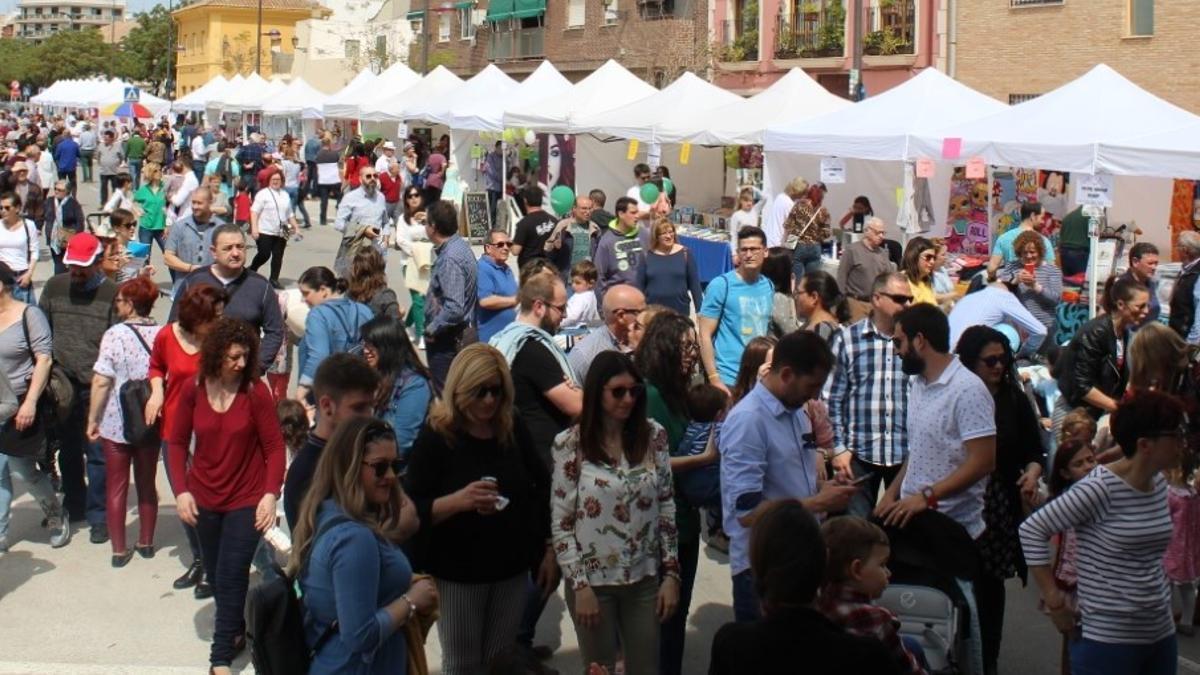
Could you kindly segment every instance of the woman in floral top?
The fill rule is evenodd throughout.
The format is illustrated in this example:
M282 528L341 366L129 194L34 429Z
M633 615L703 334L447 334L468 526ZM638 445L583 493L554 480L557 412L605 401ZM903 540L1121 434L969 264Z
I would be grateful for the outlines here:
M676 610L680 589L672 479L665 430L647 418L645 387L641 376L628 356L614 351L598 354L587 375L580 423L557 436L553 447L554 467L551 501L551 532L556 555L567 583L567 602L574 622L584 664L597 663L613 671L619 650L624 653L625 672L629 675L658 672L658 624L667 620Z

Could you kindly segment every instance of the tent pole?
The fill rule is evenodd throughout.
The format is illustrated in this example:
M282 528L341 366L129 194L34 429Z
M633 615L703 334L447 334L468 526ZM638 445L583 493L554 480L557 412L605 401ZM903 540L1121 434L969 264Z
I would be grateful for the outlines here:
M1089 319L1095 317L1097 312L1097 295L1098 281L1096 276L1098 259L1099 227L1099 219L1093 215L1089 219L1089 247L1088 270L1089 302Z

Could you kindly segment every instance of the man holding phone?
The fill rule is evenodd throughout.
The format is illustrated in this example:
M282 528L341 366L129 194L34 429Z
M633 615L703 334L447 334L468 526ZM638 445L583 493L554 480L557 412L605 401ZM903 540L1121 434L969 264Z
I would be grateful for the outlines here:
M364 166L359 170L360 186L344 195L338 207L333 228L342 233L342 240L335 259L333 271L340 278L348 278L350 263L354 253L365 245L377 245L392 233L386 200L379 186L378 174L373 166Z

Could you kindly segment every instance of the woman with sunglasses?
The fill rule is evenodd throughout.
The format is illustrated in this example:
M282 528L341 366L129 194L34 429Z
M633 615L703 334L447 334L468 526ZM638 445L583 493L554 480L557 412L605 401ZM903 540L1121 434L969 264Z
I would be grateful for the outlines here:
M432 376L417 354L400 320L387 316L378 316L361 327L363 355L368 364L382 376L375 406L376 414L394 427L401 458L407 458L418 432L425 420L432 397Z
M913 295L913 303L922 303L937 304L937 299L932 284L933 272L937 256L935 246L930 240L923 237L916 237L909 241L903 255L903 261L901 268L909 282Z
M394 238L391 245L400 252L401 264L405 271L412 303L406 319L406 325L413 327L415 335L422 336L424 328L424 296L428 280L429 270L416 270L409 276L407 267L415 262L414 242L425 242L424 246L429 246L425 229L426 215L425 204L421 189L410 184L402 192L401 204L394 227Z
M16 276L16 282L12 290L14 299L26 303L35 303L33 288L33 277L40 256L39 251L38 228L33 220L21 216L21 198L14 192L8 192L0 195L0 261L7 265Z
M419 614L428 615L437 605L437 590L428 578L412 583L412 566L398 544L413 534L418 523L411 504L401 488L400 463L393 429L384 421L367 417L354 417L338 425L316 467L308 494L303 501L294 534L288 573L298 580L304 599L304 627L306 644L314 652L310 674L406 673L408 660L406 631L401 629Z
M1100 466L1030 516L1020 527L1021 546L1050 618L1060 632L1073 636L1069 645L1073 673L1165 675L1177 672L1177 648L1170 590L1162 562L1173 532L1168 502L1168 484L1162 472L1179 464L1186 450L1184 405L1179 399L1159 391L1142 391L1120 404L1112 415L1111 430L1122 452L1122 459ZM1074 528L1079 616L1071 609L1063 592L1056 584L1051 566L1050 536Z
M231 662L245 646L244 610L251 562L262 534L276 524L276 503L284 480L285 446L275 412L275 401L266 383L258 377L258 331L240 320L221 317L203 340L198 377L184 383L168 440L170 473L180 519L197 530L205 572L213 588L216 603L215 622L210 658L210 674L229 675ZM196 442L189 460L193 434Z
M676 612L681 589L672 477L666 431L657 423L648 419L645 383L630 357L611 350L597 355L584 382L583 409L580 422L555 438L550 522L557 559L567 581L566 601L576 628L583 664L596 663L613 671L619 652L624 654L625 673L636 675L659 672L659 626Z
M1021 553L1018 526L1025 513L1024 503L1032 503L1038 492L1044 454L1036 410L1016 379L1011 346L1004 334L987 326L972 326L963 333L955 349L963 365L980 377L995 400L996 448L996 467L987 481L983 512L986 529L977 541L981 556L981 570L974 583L981 632L985 672L996 672L1000 650L1005 608L1005 581L1017 575L1025 583L1027 572Z
M442 672L448 675L472 675L483 671L496 655L514 643L525 607L531 570L546 597L559 583L554 553L549 544L550 480L525 425L514 413L514 390L508 366L499 350L478 342L460 352L449 369L442 398L436 401L411 450L406 485L422 524L418 548L425 553L424 566L435 578L441 600L439 632L443 656Z

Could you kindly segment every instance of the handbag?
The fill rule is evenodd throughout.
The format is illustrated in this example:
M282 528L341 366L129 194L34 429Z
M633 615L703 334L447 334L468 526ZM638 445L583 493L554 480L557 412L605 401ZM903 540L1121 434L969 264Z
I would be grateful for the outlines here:
M45 431L47 418L51 416L51 404L44 390L36 407L34 421L25 430L17 430L14 417L8 420L0 429L0 453L15 457L40 457L45 447ZM36 363L36 357L31 346L26 315L28 307L22 315L22 325L30 360Z
M135 447L156 447L162 443L158 423L147 425L145 419L145 409L151 393L149 379L131 379L122 384L118 392L118 399L126 443ZM149 356L151 349L139 332L131 325L125 324L134 334Z

